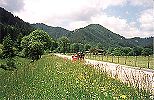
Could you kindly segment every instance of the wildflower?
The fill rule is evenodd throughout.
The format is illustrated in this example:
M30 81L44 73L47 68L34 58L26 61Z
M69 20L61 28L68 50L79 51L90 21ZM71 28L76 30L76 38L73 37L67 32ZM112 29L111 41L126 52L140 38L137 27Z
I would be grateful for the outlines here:
M126 99L126 96L125 95L121 95L120 98L125 99Z

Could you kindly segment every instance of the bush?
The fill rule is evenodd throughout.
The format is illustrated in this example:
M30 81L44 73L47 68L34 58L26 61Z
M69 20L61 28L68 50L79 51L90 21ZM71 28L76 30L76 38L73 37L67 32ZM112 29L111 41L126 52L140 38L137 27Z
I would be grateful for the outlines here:
M2 51L3 53L2 54L3 58L12 58L14 56L13 43L12 39L11 39L10 35L9 35L5 37L3 41L3 46Z
M15 63L14 59L12 59L8 58L7 60L6 58L6 64L1 64L0 67L1 68L5 70L12 70L16 69Z

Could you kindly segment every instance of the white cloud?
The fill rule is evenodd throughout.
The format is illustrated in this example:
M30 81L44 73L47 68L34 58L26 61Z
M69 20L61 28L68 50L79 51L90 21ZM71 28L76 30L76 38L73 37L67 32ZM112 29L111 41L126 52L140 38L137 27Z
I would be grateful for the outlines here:
M57 17L62 19L65 20L65 19L68 20L68 19L70 20L81 21L86 20L92 16L96 14L101 12L101 11L109 6L114 5L122 5L127 1L125 0L115 0L117 1L111 0L25 0L24 4L25 2L24 10L20 12L14 13L26 21L31 22L31 23L45 20L52 20L57 19ZM51 19L49 18L53 18L54 19ZM51 22L53 21L49 21Z
M153 13L153 9L148 9L144 11L141 13L140 19L139 17L139 21L141 24L141 30L142 32L146 32L148 35L153 35L154 27L154 20Z
M152 7L153 5L153 0L128 0L130 3L131 4L135 6L138 6L136 5L141 6L148 6Z
M91 20L93 24L94 23L98 23L109 29L114 32L123 36L128 37L132 37L139 36L139 32L137 28L136 27L136 23L134 22L128 23L125 19L121 19L117 17L112 16L108 16L105 14L101 15L98 15L94 17L93 16Z
M151 29L151 27L149 23L151 20L151 11L141 14L141 16L139 20L141 24L140 28L137 27L136 22L128 22L127 19L121 19L120 17L110 16L106 15L108 14L103 13L103 10L108 8L110 6L123 6L129 2L130 3L135 6L138 5L147 5L152 4L150 0L25 0L24 2L25 4L24 9L19 12L14 13L25 21L32 23L44 23L48 25L55 26L60 26L68 29L71 30L78 28L80 28L92 23L99 24L100 24L112 31L126 37L133 37L138 36L142 37L151 36L152 34L153 33L149 33L149 29ZM148 2L146 1L150 1L150 3Z
M70 23L69 22L68 28L71 30L77 29L88 25L90 24L86 21L75 21Z
M22 8L23 10L24 4L24 0L0 0L0 6L3 7L8 10L13 12L17 12L21 10Z

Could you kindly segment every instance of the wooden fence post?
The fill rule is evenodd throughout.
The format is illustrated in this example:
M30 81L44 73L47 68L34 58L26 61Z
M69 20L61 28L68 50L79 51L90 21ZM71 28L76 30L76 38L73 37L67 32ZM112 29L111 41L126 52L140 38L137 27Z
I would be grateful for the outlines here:
M135 58L135 66L136 68L137 57L136 55Z
M148 69L149 67L150 63L149 65L150 59L150 54L148 57Z
M112 63L113 61L113 54L112 56Z
M107 62L108 60L108 54L107 56Z
M91 51L90 53L90 59L91 57Z
M125 56L125 65L127 61L127 56Z

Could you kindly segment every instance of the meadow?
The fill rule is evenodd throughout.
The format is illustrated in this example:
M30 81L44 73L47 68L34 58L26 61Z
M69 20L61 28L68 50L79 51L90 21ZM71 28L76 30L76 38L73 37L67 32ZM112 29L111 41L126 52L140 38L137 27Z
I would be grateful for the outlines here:
M16 57L14 58L16 63L17 70L11 71L0 69L0 99L8 99L12 100L17 99L41 99L62 100L89 100L93 99L102 100L125 100L123 99L130 100L150 100L150 94L122 83L120 80L116 80L110 77L105 73L100 71L93 68L93 66L85 65L81 62L73 62L69 60L63 59L50 54L51 55L45 55L40 59L38 61L32 62L29 60L24 58ZM5 63L5 60L0 60L0 64Z
M107 56L99 55L91 55L93 54L89 55L91 54L86 54L86 58L89 59L98 60L100 61L111 62L119 64L126 65L130 66L143 68L154 69L154 57L152 56L118 56L120 57L116 56L109 56L105 55Z

